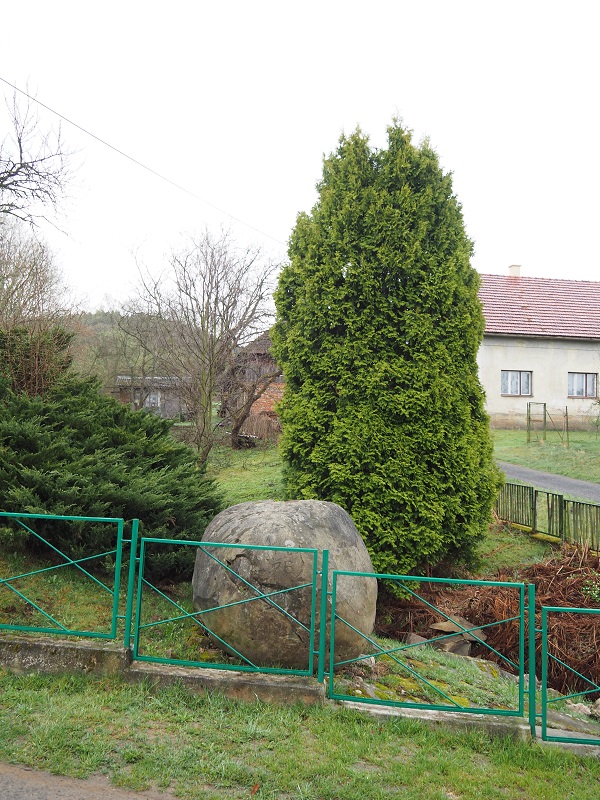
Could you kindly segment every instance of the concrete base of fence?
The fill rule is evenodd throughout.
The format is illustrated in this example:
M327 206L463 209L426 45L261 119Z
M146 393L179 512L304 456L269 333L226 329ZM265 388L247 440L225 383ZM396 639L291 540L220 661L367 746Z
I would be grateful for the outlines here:
M437 710L389 707L350 701L341 701L344 707L352 708L371 715L379 719L387 720L397 718L411 719L417 721L462 730L469 728L487 731L490 735L508 737L516 739L527 740L531 738L530 726L524 718L493 715L472 714L461 712L448 712Z
M295 703L316 704L325 702L325 685L310 677L263 674L206 668L198 669L137 662L123 676L128 680L135 681L145 679L162 686L167 686L178 682L193 691L214 691L239 700L250 701L258 700L270 703L285 704Z
M100 644L96 641L71 641L46 638L32 638L13 636L0 639L0 666L18 674L28 672L71 673L80 671L102 675L119 674L129 669L131 661L129 652L125 648L107 644Z
M189 669L174 666L138 662L132 663L129 649L115 645L76 641L11 636L0 638L0 666L17 674L36 672L49 673L72 673L83 672L100 675L120 675L126 680L134 682L144 680L163 686L180 683L193 691L214 691L233 698L250 701L258 699L264 702L286 704L297 702L308 704L324 703L325 697L325 686L314 678L271 674L261 674L204 668Z
M440 725L457 730L464 730L468 728L487 731L491 735L523 740L532 741L529 724L523 718L492 715L471 714L458 712L447 712L436 710L386 707L351 701L341 701L342 705L371 715L381 720L388 720L400 718L409 719L435 726ZM600 758L600 746L574 743L542 741L541 728L537 726L535 744L546 747L556 747L570 751L580 756ZM574 731L585 731L584 723L578 724L577 720L569 719L569 729L565 730L560 729L560 723L568 719L563 715L557 715L548 729L548 735L564 738L574 737Z

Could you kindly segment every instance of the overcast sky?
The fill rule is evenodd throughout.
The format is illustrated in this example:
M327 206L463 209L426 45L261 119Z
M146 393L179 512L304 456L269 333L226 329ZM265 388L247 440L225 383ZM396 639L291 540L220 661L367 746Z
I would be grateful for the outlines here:
M506 273L509 264L522 264L522 275L600 281L598 237L600 204L599 7L597 0L519 0L372 0L184 1L90 0L21 0L3 5L0 32L0 77L36 95L38 100L191 193L183 192L63 121L62 134L75 155L76 173L57 229L42 228L71 287L94 308L128 296L137 274L133 253L156 269L183 232L227 226L240 241L262 245L271 256L282 261L297 213L314 205L323 156L336 148L340 134L361 127L375 147L385 145L386 127L397 115L419 140L427 135L445 170L451 171L469 234L475 244L474 266L482 273ZM49 110L39 108L40 126L46 129L60 122ZM7 131L6 116L0 116L0 140ZM12 92L0 81L0 95Z

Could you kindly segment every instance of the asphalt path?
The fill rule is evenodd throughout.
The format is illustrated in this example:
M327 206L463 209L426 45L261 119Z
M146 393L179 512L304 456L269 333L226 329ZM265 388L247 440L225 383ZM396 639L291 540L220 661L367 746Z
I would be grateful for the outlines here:
M572 496L582 500L600 504L600 484L581 480L577 480L562 476L539 471L516 465L498 461L497 464L504 473L508 481L516 481L535 486L536 488L560 494Z
M174 794L155 791L132 792L113 787L106 777L98 776L85 780L72 779L20 766L0 763L0 800L175 800Z

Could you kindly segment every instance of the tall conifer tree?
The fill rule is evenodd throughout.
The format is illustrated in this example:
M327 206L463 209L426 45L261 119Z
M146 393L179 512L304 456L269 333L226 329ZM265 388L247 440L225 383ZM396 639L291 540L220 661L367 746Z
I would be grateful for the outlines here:
M341 139L337 151L325 160L318 201L310 214L300 213L289 243L290 263L283 269L276 294L277 322L273 333L274 353L285 374L285 391L280 411L283 425L282 444L288 495L299 498L315 498L337 502L351 514L366 542L378 572L405 573L448 558L468 560L488 521L498 482L475 357L483 334L483 317L477 294L478 276L470 264L472 245L465 232L460 206L453 194L451 176L442 172L436 154L426 143L416 148L408 132L395 123L388 130L388 148L375 151L360 130Z

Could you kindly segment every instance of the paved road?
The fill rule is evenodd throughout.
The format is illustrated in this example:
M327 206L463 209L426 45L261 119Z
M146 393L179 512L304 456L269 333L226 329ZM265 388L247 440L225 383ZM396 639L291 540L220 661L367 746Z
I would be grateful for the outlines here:
M0 763L0 800L175 800L172 794L153 791L130 792L113 787L107 778L97 776L87 780L71 779L19 766Z
M600 484L564 477L559 475L551 474L503 462L497 461L498 465L503 471L509 481L513 480L532 485L540 489L571 496L591 502L600 504Z

